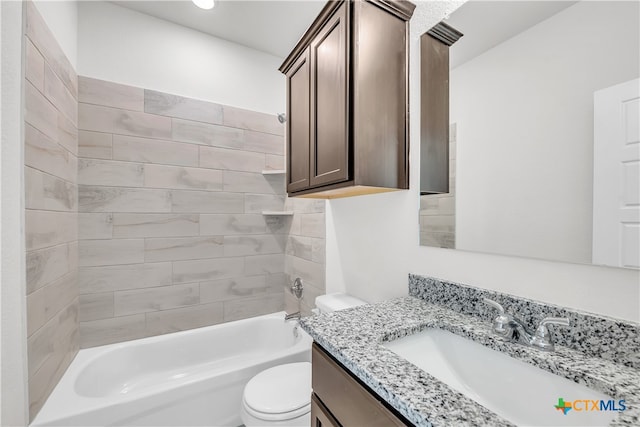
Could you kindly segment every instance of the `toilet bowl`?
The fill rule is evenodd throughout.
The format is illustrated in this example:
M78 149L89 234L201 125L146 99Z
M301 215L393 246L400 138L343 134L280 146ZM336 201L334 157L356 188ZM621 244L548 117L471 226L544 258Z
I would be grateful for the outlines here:
M244 390L241 411L241 419L246 427L270 426L301 426L308 427L311 423L310 411L311 395L311 362L299 362L275 366L259 373L248 382ZM336 311L365 304L362 300L346 294L328 294L316 298L316 306L321 313Z

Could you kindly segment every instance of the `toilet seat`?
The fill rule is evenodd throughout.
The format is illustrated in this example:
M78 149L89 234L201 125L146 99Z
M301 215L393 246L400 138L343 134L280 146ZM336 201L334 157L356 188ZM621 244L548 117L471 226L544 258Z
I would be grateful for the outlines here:
M283 421L300 417L310 412L311 380L311 362L299 362L281 365L265 370L254 377L247 383L243 395L243 406L247 413L256 418L267 421Z
M243 398L243 403L245 411L250 415L257 419L265 421L285 421L301 417L304 415L309 413L311 407L310 403L296 410L290 412L278 413L269 413L257 411L250 407Z

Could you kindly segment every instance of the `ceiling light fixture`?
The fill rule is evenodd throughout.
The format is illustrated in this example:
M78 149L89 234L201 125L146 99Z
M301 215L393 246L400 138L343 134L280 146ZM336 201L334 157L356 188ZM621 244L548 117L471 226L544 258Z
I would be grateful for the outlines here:
M193 3L197 6L202 9L208 10L213 8L214 6L214 0L192 0Z

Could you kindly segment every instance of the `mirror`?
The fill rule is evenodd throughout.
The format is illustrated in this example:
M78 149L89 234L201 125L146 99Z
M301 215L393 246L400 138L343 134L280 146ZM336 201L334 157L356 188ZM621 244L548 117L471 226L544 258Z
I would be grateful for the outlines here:
M450 48L450 193L420 196L420 245L569 262L638 268L640 264L640 90L638 84L640 58L639 1L475 1L464 4L445 21L465 35Z

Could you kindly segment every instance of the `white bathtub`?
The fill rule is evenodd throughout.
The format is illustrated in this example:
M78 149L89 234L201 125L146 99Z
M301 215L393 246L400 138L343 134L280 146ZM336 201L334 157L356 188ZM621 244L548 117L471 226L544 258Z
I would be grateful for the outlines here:
M311 338L298 327L298 336L294 337L295 322L284 322L284 312L181 332L82 350L78 354L31 425L36 426L153 426L238 426L242 423L239 415L243 388L251 377L269 367L296 361L310 361Z

